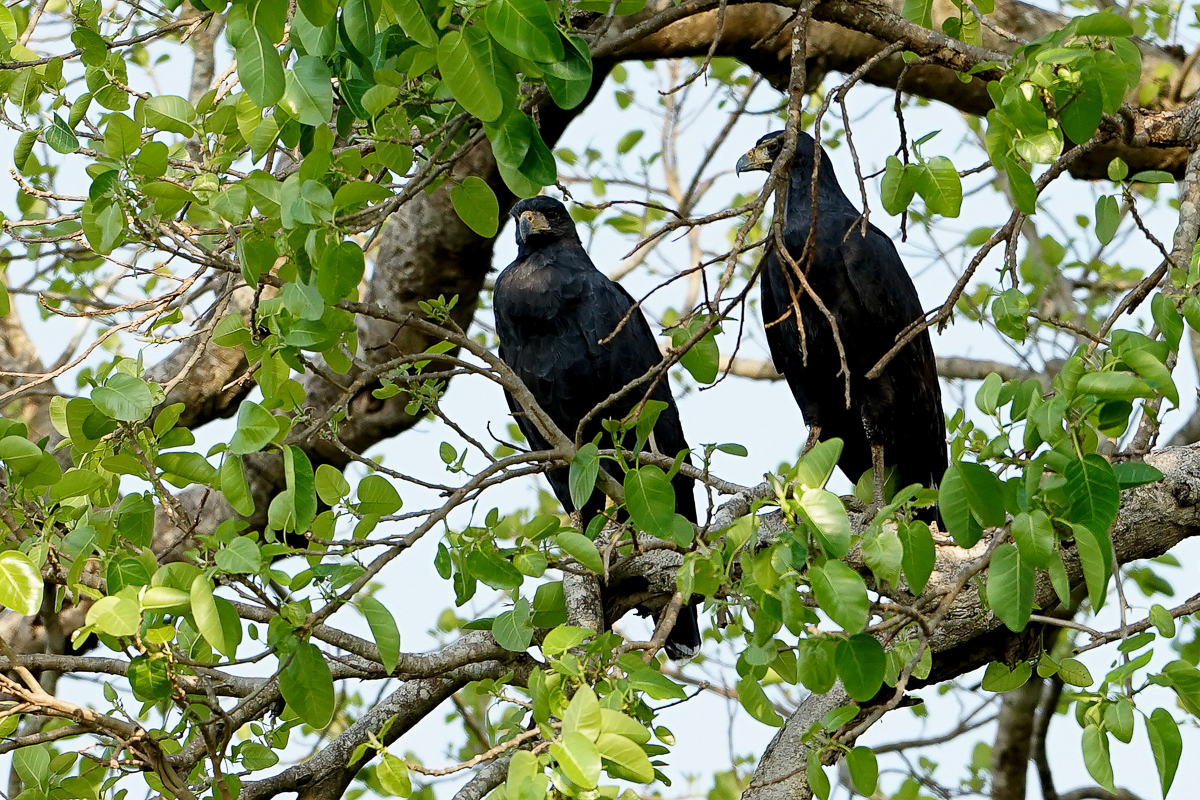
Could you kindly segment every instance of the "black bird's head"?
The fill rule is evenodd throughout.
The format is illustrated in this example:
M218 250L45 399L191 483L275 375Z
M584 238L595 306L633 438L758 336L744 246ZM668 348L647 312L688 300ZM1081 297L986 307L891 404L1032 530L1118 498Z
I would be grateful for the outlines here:
M564 205L556 199L546 196L538 196L521 200L512 207L510 214L516 222L516 240L520 247L537 247L540 243L567 238L577 238L575 224Z
M760 138L753 149L742 156L738 161L735 168L737 173L756 170L769 171L782 150L784 141L784 131L775 131ZM815 141L807 132L799 131L797 137L796 151L793 160L793 168L808 166L809 172L814 161ZM822 170L824 171L825 165L823 161Z

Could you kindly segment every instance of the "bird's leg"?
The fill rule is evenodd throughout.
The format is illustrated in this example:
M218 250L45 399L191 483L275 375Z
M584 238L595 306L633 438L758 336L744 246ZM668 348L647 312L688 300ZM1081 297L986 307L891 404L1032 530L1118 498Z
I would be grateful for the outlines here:
M800 455L802 457L808 453L818 442L821 429L821 425L814 425L809 427L809 435L805 445Z

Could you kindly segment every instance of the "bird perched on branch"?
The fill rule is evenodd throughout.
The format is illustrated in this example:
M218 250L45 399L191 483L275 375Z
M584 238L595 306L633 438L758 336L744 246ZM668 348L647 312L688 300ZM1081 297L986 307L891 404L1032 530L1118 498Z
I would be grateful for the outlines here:
M810 431L806 450L819 440L837 437L845 441L839 466L852 481L872 469L876 507L883 502L885 468L895 467L897 488L916 483L931 488L940 481L947 467L945 423L933 350L927 331L922 331L895 355L878 378L868 379L865 374L894 346L901 331L924 315L917 292L890 238L865 221L840 187L827 154L805 133L800 131L782 203L784 245L788 258L782 257L771 239L761 264L761 309L774 365L786 378ZM736 163L736 171L770 170L785 144L783 130L766 135ZM812 179L818 152L820 157L814 205ZM826 308L827 316L804 286L805 282ZM933 519L936 512L924 509L922 518Z
M662 359L654 334L630 295L596 268L583 247L567 209L556 199L541 196L520 201L509 212L516 222L517 258L497 277L493 303L500 356L520 378L544 412L571 439L581 421L601 402L647 372ZM625 418L645 397L665 403L644 446L672 458L689 448L664 374L626 393L588 421L581 439L587 443L603 432L602 420ZM686 659L698 651L700 640L696 607L689 605L682 609L664 647L672 660ZM673 479L677 512L694 524L697 519L692 479L679 473ZM550 444L507 390L507 401L523 434L534 449L550 449ZM575 510L569 487L569 469L560 466L546 472L553 491L568 513ZM581 510L584 525L605 507L605 495L596 489ZM620 468L606 458L602 468L621 482ZM600 449L610 449L613 443L606 435Z

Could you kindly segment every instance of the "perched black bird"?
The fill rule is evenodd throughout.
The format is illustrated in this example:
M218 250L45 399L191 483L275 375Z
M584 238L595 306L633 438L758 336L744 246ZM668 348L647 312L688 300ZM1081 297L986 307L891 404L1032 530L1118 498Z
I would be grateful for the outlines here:
M895 466L897 488L917 483L930 488L939 483L947 466L946 434L934 354L928 333L923 331L894 357L876 380L863 376L893 347L900 332L924 314L918 295L891 239L871 224L863 230L861 214L842 191L828 157L809 135L800 131L785 196L783 237L788 253L805 274L808 283L835 319L850 371L850 402L847 408L845 383L831 325L771 242L767 247L761 270L762 313L774 364L787 380L810 431L807 448L819 440L838 437L845 441L839 465L851 481L873 469L876 505L882 502L884 470ZM737 162L736 171L769 170L782 150L784 135L782 130L765 136ZM818 149L821 159L816 191L816 229L811 260L804 259L803 250L813 224L812 174ZM922 518L934 519L936 512L926 509ZM797 322L797 311L804 328L803 341Z
M518 257L497 277L493 302L500 357L514 370L549 417L569 437L574 436L578 424L597 404L645 373L662 359L656 339L640 309L635 309L631 295L596 269L583 247L567 209L556 199L541 196L519 201L510 212L517 224ZM659 381L648 396L666 403L645 446L673 458L688 447L673 398L666 381ZM690 604L682 610L666 642L666 652L673 661L688 658L698 651L700 640L696 608ZM640 387L606 408L584 428L583 441L590 441L603 431L602 419L621 419L631 412L647 393ZM678 473L673 480L677 512L695 524L697 518L692 479ZM523 434L535 449L549 449L549 444L507 391L507 401ZM557 467L546 474L554 492L568 513L575 510L569 491L569 470ZM597 489L581 511L585 524L605 507L605 496ZM619 481L623 478L614 462L604 460L604 468Z

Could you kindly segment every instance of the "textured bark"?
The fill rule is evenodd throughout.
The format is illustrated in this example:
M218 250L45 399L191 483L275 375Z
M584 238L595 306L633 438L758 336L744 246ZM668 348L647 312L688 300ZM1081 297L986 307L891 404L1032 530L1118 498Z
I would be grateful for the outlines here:
M1025 800L1027 780L1035 717L1043 686L1041 679L1032 679L1024 685L1005 694L1001 702L1001 709L997 723L997 734L992 753L992 800Z

